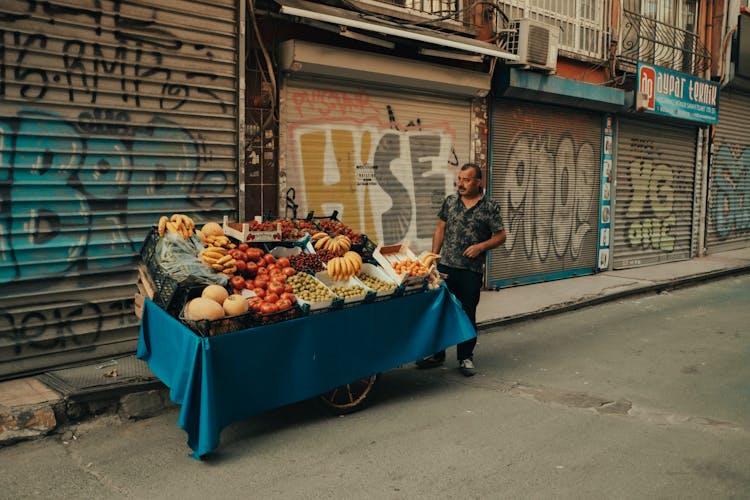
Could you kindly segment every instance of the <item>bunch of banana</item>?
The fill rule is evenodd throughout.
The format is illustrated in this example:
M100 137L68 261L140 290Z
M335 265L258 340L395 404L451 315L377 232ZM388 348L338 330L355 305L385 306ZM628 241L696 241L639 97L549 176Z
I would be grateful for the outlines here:
M207 235L200 233L201 237L201 241L206 248L215 247L220 247L226 250L234 249L237 246L225 235Z
M332 237L323 232L319 232L312 235L311 239L314 243L315 250L324 249L330 251L336 255L340 256L349 251L351 247L351 242L350 238L344 235L339 235Z
M422 255L420 259L428 269L434 264L436 264L438 259L440 258L440 255L432 252L428 252L423 255Z
M362 267L362 261L361 257L358 253L351 251L347 251L340 257L335 257L329 260L326 265L328 275L335 281L341 281L346 280L353 276L359 275Z
M237 271L236 261L229 253L229 249L219 246L208 246L199 253L200 257L206 265L217 271L231 276Z
M195 223L191 218L183 214L175 213L171 217L163 216L159 219L158 226L158 234L162 237L168 232L174 233L178 234L186 240L195 234Z

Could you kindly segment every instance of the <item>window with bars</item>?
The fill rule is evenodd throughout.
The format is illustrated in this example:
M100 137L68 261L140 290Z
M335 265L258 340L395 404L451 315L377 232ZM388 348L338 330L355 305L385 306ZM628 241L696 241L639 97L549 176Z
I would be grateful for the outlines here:
M607 32L609 16L609 1L593 0L508 0L496 2L509 19L531 18L560 28L560 50L594 59L605 59L607 47Z

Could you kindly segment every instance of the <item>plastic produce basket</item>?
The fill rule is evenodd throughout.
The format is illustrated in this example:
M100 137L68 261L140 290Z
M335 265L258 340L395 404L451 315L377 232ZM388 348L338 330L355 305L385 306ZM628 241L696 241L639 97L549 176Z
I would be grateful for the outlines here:
M156 257L156 247L160 238L156 227L152 227L146 237L140 251L141 258L155 286L153 302L168 313L174 317L179 317L182 308L186 302L192 290L197 287L204 286L191 281L179 282L167 274L159 264Z

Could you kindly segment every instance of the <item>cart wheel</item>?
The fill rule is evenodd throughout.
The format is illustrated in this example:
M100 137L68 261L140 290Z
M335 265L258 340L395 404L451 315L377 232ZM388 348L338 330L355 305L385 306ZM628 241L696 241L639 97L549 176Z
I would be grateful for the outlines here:
M318 400L325 409L337 415L343 415L355 412L363 408L372 400L373 394L373 390L380 375L376 374L336 388L320 396Z

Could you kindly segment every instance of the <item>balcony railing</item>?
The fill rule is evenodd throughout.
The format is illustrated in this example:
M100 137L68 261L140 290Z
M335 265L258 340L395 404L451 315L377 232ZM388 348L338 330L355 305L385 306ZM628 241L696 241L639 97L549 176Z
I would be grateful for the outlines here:
M637 62L645 62L676 71L698 76L710 66L711 56L697 35L647 17L635 12L624 10L624 21L621 26L620 39L620 52L618 56L618 66L625 71L634 72Z
M400 19L401 23L420 25L438 31L453 32L472 36L476 36L491 25L494 12L488 7L489 3L469 0L353 0L352 4L361 6L367 10L381 13ZM387 11L381 11L384 7Z

